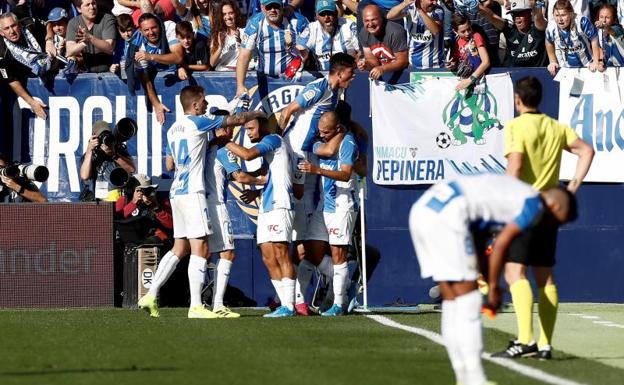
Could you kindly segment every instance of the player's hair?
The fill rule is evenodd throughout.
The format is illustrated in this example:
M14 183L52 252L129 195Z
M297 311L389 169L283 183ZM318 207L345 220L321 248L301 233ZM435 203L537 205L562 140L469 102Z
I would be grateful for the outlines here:
M534 108L538 107L542 99L542 85L540 81L535 77L531 76L527 76L520 79L516 82L514 91L518 96L523 104L528 107Z
M161 22L159 18L155 15L151 13L143 13L138 20L138 25L141 26L142 22L144 22L146 20L151 19L155 20L158 25L160 26Z
M330 66L329 73L334 74L337 72L347 68L353 68L355 65L355 59L350 55L346 53L340 52L331 56L330 61Z
M130 29L134 30L136 27L134 24L132 17L128 14L121 14L116 17L116 21L118 29L124 31L130 30Z
M352 109L350 104L343 100L339 100L336 107L335 111L341 124L346 125L348 125L351 121L351 117Z
M452 16L451 21L452 28L455 32L456 31L458 30L459 26L463 25L467 23L471 25L471 22L467 15L466 15L462 13L457 13Z
M258 121L260 129L263 130L270 132L270 124L269 120L265 117L257 117L256 120Z
M190 85L192 86L187 86L182 89L180 95L180 101L182 106L185 111L190 107L193 102L204 94L204 87L197 85Z
M569 12L570 13L575 14L574 8L569 0L558 0L554 3L553 10L553 15L555 10L565 10Z
M190 37L194 36L194 32L192 26L192 24L188 21L181 21L177 23L175 27L175 31L176 35L183 37Z
M328 111L324 113L321 116L319 121L328 121L336 125L340 123L340 120L338 114L334 111Z
M561 209L566 211L566 217L562 223L571 222L577 219L578 215L578 211L576 198L574 194L565 188L561 187L555 187L547 189L543 192L550 197L550 200L553 200L559 203Z

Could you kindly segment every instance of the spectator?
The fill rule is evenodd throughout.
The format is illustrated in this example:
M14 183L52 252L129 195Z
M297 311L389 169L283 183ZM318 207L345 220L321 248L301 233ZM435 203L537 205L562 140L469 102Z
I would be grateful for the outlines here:
M0 175L0 203L11 203L34 202L40 203L47 202L47 198L43 195L35 184L30 179L20 176L15 178L9 177L11 176ZM8 166L9 166L9 160L4 154L0 153L0 170Z
M128 88L132 94L135 90L136 78L138 77L150 102L160 124L164 124L165 118L165 112L171 111L158 98L153 81L158 71L169 69L171 65L180 65L184 59L184 50L175 37L171 35L171 28L165 29L165 24L156 16L149 13L144 13L139 20L139 31L135 32L130 43L126 60L126 74L128 78ZM173 22L167 22L171 27Z
M41 119L47 119L46 105L39 100L33 98L27 90L27 79L32 74L44 78L50 75L53 62L51 58L41 50L40 46L31 32L26 28L21 27L14 13L8 12L0 16L0 56L0 74L2 79L18 97L22 98L31 108L34 114Z
M462 80L457 84L456 89L458 91L466 88L475 86L478 80L484 75L490 64L489 57L483 37L478 32L473 32L470 20L466 15L460 14L454 14L452 22L453 29L457 36L452 58L449 68L455 71Z
M583 16L591 20L591 16L589 6L591 1L587 0L567 0L571 3L572 11L576 16ZM556 22L556 19L554 17L554 11L555 5L559 0L546 0L546 14L545 16L549 23L552 21ZM601 2L605 2L605 0L600 0Z
M127 79L125 70L126 66L126 59L131 40L135 32L136 28L130 15L128 14L121 14L116 17L118 31L120 39L117 40L113 58L113 63L110 68L110 72L115 73L119 73L122 79Z
M93 124L92 135L81 161L80 172L80 177L83 182L83 189L81 193L81 200L107 199L110 192L120 186L111 183L111 173L119 167L129 174L135 171L134 161L128 152L125 143L112 143L106 138L111 138L113 134L109 124L104 121L99 121Z
M201 40L196 40L190 21L181 21L176 26L176 37L184 51L184 60L178 67L177 71L178 77L182 80L187 80L191 75L193 71L207 71L209 68L209 61L207 49L205 43Z
M253 51L257 50L259 57L257 72L273 77L283 75L289 78L296 78L303 68L303 62L296 52L295 44L298 37L308 25L308 21L299 12L286 17L284 13L284 8L281 0L262 0L262 13L256 14L249 20L243 33L236 73L237 85L237 96L247 92L245 85L245 79L252 56Z
M203 41L208 42L210 38L212 17L213 11L210 6L211 4L210 0L186 0L186 4L182 4L179 0L170 0L174 6L179 17L183 20L190 21L196 34L196 38Z
M79 66L78 62L82 60L82 55L67 57L66 52L66 38L68 22L68 15L65 9L57 7L51 10L48 16L48 21L46 24L46 34L45 43L46 52L52 57L56 57L60 62L64 63L65 67L63 71L68 81L73 81L79 72Z
M483 2L479 1L475 1L476 7L465 15L470 19L473 31L478 32L484 40L489 55L491 66L500 66L499 52L500 38L501 32L482 15L478 12L480 7L484 7L492 10L496 14L501 14L501 6L497 1L491 0L484 0Z
M443 67L444 57L444 35L443 30L444 14L444 10L436 4L436 0L405 0L390 10L388 14L389 19L405 18L405 28L408 33L409 55L409 60L412 67L417 68L439 68Z
M549 59L548 71L554 76L559 67L589 67L590 71L594 71L598 68L599 52L599 47L596 29L589 19L584 16L576 16L571 3L567 0L558 0L554 5L554 23L550 23L547 29L546 36L546 48Z
M329 70L331 56L335 53L341 52L346 53L356 58L359 54L359 44L357 36L356 24L351 20L338 17L338 11L336 3L332 0L318 0L316 4L316 16L317 20L309 24L297 40L297 49L301 51L306 62L311 53L315 60L316 66L319 70L325 71Z
M359 36L360 43L363 48L365 59L364 64L360 59L358 66L360 70L370 70L370 78L377 80L385 73L400 71L409 66L407 40L405 30L395 23L388 23L382 15L380 8L375 5L369 5L363 9L363 17L365 28L360 31Z
M502 31L506 39L506 53L503 65L511 67L545 67L549 61L545 50L545 31L547 26L547 22L544 17L542 9L538 7L539 2L533 2L533 7L530 0L517 0L512 3L509 11L513 20L513 24L509 23L501 17L497 15L489 8L482 6L479 7L480 14L499 30Z
M137 25L141 15L145 13L153 13L161 16L162 20L173 20L175 16L176 12L175 8L171 1L172 0L115 0L115 4L112 10L113 15L118 16L122 14L127 14L131 16L134 24Z
M111 15L98 12L97 4L95 0L74 0L81 14L69 20L66 45L66 56L73 56L82 54L84 66L88 72L104 72L109 71L112 60L113 51L115 44L116 33L115 26L115 18Z
M598 61L598 69L603 72L606 67L618 67L624 65L624 32L621 25L617 24L616 8L609 4L603 4L598 11L598 18L595 24L598 29L598 40L600 48L600 55Z
M241 46L241 36L243 32L243 18L240 10L236 2L232 0L223 0L215 12L215 25L210 38L210 65L217 71L235 71L238 58Z

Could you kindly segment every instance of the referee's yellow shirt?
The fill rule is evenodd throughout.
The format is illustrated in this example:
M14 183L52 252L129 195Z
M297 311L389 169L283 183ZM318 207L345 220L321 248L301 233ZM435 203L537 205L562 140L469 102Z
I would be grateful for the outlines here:
M562 151L576 140L578 136L572 128L544 114L538 113L525 113L508 122L505 128L505 157L514 152L524 154L520 179L540 191L558 185Z

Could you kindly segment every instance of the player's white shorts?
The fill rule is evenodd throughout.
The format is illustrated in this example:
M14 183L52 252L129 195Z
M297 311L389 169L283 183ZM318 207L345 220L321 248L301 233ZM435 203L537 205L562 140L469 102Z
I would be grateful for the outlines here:
M429 190L412 206L409 217L409 227L420 268L422 278L432 277L434 281L453 281L476 280L479 274L478 264L472 235L469 228L469 222L465 199L460 196L447 203L441 211L427 206L430 201L436 198L434 186Z
M174 233L174 238L184 238L193 239L200 238L213 233L212 226L206 200L204 193L190 193L190 194L174 196L170 201L172 210Z
M212 253L228 250L234 250L234 242L232 226L227 208L225 203L218 203L214 204L209 202L208 207L209 213L213 227L213 233L209 237L209 252Z
M343 245L351 245L352 234L357 214L356 212L350 211L348 212L339 212L331 213L325 212L323 213L329 244L338 246Z
M293 210L285 209L275 209L271 211L258 214L257 227L257 245L268 242L291 242L292 236L292 228L294 215Z

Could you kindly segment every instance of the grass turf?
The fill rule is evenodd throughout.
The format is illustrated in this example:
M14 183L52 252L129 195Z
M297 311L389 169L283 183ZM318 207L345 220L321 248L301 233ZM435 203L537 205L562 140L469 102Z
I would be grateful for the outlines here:
M143 312L118 309L101 310L29 311L0 311L0 327L3 333L0 355L0 384L162 384L175 382L185 384L240 384L265 383L275 385L296 383L301 384L454 384L454 379L444 348L416 335L383 326L361 316L352 316L330 319L316 317L284 319L262 319L260 311L244 311L245 318L231 320L190 320L186 318L186 309L163 309L161 319L151 319ZM610 384L615 377L622 378L622 371L575 357L561 358L551 363L531 363L549 372L589 383ZM439 327L439 313L412 315L394 315L390 317L400 322L436 331ZM487 373L501 384L535 384L539 383L495 365L486 364ZM509 335L495 330L486 332L486 350L505 345Z

